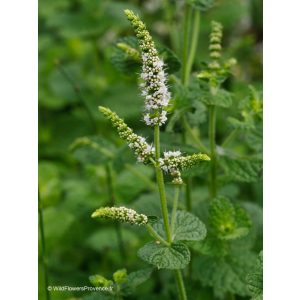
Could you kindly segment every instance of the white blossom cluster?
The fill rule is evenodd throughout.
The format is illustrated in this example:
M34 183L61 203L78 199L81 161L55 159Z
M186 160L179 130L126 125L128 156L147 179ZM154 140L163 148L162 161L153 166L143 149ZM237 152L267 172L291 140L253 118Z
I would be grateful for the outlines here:
M148 219L146 215L142 214L138 214L135 210L127 208L122 206L123 207L105 207L97 209L92 215L92 218L98 217L102 218L106 218L120 221L126 223L128 223L138 225L144 225L148 223Z
M181 184L183 183L180 170L186 169L191 167L195 165L201 161L208 161L211 159L205 154L200 154L202 153L186 156L182 156L181 152L179 151L166 151L168 152L164 152L164 154L163 158L160 158L159 161L160 167L165 173L169 173L173 178L173 183L177 184Z
M167 120L167 113L165 109L169 105L170 95L166 84L167 78L164 69L164 62L159 57L152 38L146 28L145 24L130 10L126 10L125 13L133 26L142 52L142 70L141 77L143 81L141 85L142 92L142 96L145 97L145 109L144 120L146 124L152 126L157 125L162 126Z
M151 145L147 143L144 137L141 137L133 133L127 137L127 141L129 141L129 142L128 146L132 149L137 157L137 160L140 162L145 163L149 157L150 157L154 156L155 150L155 148Z
M116 127L120 137L127 142L129 147L134 151L134 153L137 157L138 161L146 164L150 162L150 158L154 158L155 150L153 146L147 143L145 138L138 135L134 133L132 129L128 127L128 126L117 114L113 112L109 109L104 107L99 107L99 109L112 123L114 127Z

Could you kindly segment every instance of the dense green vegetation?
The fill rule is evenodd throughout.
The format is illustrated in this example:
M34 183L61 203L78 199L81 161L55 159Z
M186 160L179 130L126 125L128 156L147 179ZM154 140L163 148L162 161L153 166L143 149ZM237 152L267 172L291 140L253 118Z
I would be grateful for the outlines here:
M174 272L167 269L181 269L188 299L262 299L262 92L261 45L262 33L261 0L242 1L236 0L136 1L40 0L39 11L39 299L175 299L179 297ZM208 154L211 160L182 171L183 184L178 192L178 213L174 226L178 243L177 250L190 258L187 262L168 258L168 248L163 248L163 253L168 259L156 261L150 258L158 246L144 247L152 240L145 227L119 223L112 220L92 219L91 214L100 207L125 206L149 217L154 229L163 239L167 239L161 217L161 206L154 166L139 163L126 144L99 111L98 106L110 107L139 135L146 137L149 143L155 139L153 128L146 125L142 119L144 100L140 90L141 54L134 31L124 14L124 9L131 9L142 18L154 40L160 57L167 64L168 84L172 96L168 108L168 122L160 127L160 152L179 150L186 155L200 152ZM223 32L221 58L215 57L222 67L213 72L210 64L215 61L210 39L213 24L222 24ZM47 291L47 286L113 286L114 294L88 291ZM168 214L172 216L174 189L170 174L165 175Z

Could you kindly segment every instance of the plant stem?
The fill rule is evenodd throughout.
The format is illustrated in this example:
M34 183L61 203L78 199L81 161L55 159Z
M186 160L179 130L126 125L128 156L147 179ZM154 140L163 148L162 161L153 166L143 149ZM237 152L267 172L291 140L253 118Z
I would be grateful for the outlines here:
M150 224L147 224L145 225L150 235L160 242L164 245L168 247L170 246L170 243L169 243L162 238L153 228Z
M176 218L176 214L178 205L178 201L180 193L180 187L179 185L175 185L174 191L174 195L173 206L171 220L171 227L172 237L174 234L174 229Z
M160 132L159 125L155 125L154 130L154 137L155 153L156 163L155 165L157 181L160 197L161 207L162 214L167 241L171 246L172 240L172 239L169 222L167 205L167 201L165 192L164 179L162 171L160 168L159 164L160 152ZM181 271L179 270L174 270L175 274L177 286L179 291L180 297L181 300L187 300L184 283L182 277Z
M184 20L184 25L183 23L184 28L182 57L182 75L181 79L184 86L185 85L187 84L189 79L188 60L188 54L189 40L190 26L190 22L191 8L187 3L185 7Z
M44 271L45 286L45 290L46 300L50 300L50 294L48 290L49 282L49 277L47 261L46 252L46 244L45 239L44 228L43 211L41 206L40 193L38 189L38 208L39 222L39 226L41 241L41 250L42 260Z
M168 216L167 201L165 191L164 181L164 177L159 165L156 165L155 170L156 168L156 173L158 188L160 196L161 208L164 225L165 230L167 239L167 240L170 244L172 240L171 235ZM154 139L155 151L156 161L158 164L158 161L160 157L160 136L159 125L155 125L154 130Z
M169 2L169 0L163 0L164 11L165 13L165 17L168 29L170 34L170 38L171 44L173 49L177 49L178 43L177 35L176 31L173 30L173 26L174 26L172 19L172 8Z
M237 135L238 134L238 130L236 127L225 139L221 146L225 148L226 147L232 142Z
M210 150L210 159L211 157L210 168L211 177L210 180L210 195L212 199L216 197L217 192L216 175L216 106L213 105L209 107L209 130Z
M186 182L186 190L185 188L186 194L186 210L190 212L192 209L191 193L191 189L192 179L191 177L187 177Z
M197 48L198 42L199 31L200 25L200 11L198 10L193 10L193 16L194 14L193 23L193 27L192 25L193 30L192 33L190 50L186 67L186 72L188 75L191 73L191 69L193 64ZM188 80L190 78L188 78L186 79Z
M107 184L110 206L115 206L115 196L113 182L113 171L111 162L108 162L105 167L106 171ZM122 258L125 262L126 259L126 253L123 238L120 224L119 223L115 223L115 227L118 245L119 250Z
M178 289L179 295L181 300L187 300L187 298L184 282L182 276L182 274L180 270L175 270L174 273L175 271L175 276Z

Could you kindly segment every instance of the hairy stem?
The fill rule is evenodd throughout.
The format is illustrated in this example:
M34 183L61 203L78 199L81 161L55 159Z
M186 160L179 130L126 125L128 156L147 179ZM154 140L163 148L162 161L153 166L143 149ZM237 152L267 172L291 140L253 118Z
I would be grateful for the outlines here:
M167 206L167 202L164 183L164 178L162 170L161 170L159 165L156 165L155 170L156 168L156 175L158 187L160 198L162 215L167 239L167 240L170 244L172 240L171 237L171 233L169 223L168 213ZM159 126L155 124L154 131L154 140L155 150L156 162L158 163L160 156L160 133Z
M41 206L40 193L38 189L38 206L39 224L39 228L41 240L41 250L42 260L44 271L45 288L45 292L46 300L50 300L50 294L48 290L49 282L49 276L47 260L46 253L46 244L45 239L44 228L43 211Z
M167 206L167 201L165 191L164 179L162 171L160 168L159 164L160 152L160 130L158 125L155 125L154 130L154 139L155 151L156 165L155 163L157 182L160 196L161 208L164 225L167 241L170 245L172 243L172 239L169 221ZM175 274L177 286L179 291L180 299L182 300L187 300L184 283L182 277L181 271L179 270L174 270Z
M178 290L179 296L180 299L183 300L187 300L187 297L184 283L181 271L179 270L175 270L174 273L175 271L175 276Z
M209 109L209 131L210 151L210 156L211 160L210 165L210 195L212 199L216 197L217 193L216 174L216 106L210 106Z
M153 228L150 224L147 224L145 225L150 235L164 245L168 247L170 246L170 243L169 243L162 238Z
M174 191L174 195L173 206L171 220L171 231L173 236L174 234L174 229L176 218L176 214L178 205L178 201L180 193L180 187L179 185L175 185Z
M109 198L110 206L115 206L116 202L115 201L115 195L113 181L113 171L111 162L108 162L106 165L106 174L107 182L108 194ZM123 239L121 227L119 223L115 223L115 227L118 245L119 251L123 260L126 261L126 252Z

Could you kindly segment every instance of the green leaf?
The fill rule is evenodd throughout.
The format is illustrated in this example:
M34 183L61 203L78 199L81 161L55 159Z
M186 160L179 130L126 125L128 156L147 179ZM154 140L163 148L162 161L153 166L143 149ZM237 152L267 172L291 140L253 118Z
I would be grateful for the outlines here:
M234 256L216 257L203 255L196 258L193 265L193 275L194 279L200 280L203 285L212 287L216 298L223 298L228 293L232 293L241 296L247 296L250 294L246 283L245 275L251 271L255 262L255 255L250 252L244 252Z
M231 106L232 104L232 96L229 92L222 89L220 89L216 95L212 95L211 93L207 92L203 93L203 94L200 98L200 99L204 104L209 105L213 105L222 107L227 108Z
M252 300L262 300L263 298L263 253L261 250L257 263L256 268L254 272L247 275L246 279L248 284L248 288L252 296Z
M200 222L199 218L192 214L188 212L182 211L177 211L176 216L174 227L173 237L175 241L198 241L203 240L206 236L206 229L205 225L201 220Z
M122 293L126 295L132 294L135 291L136 287L140 285L149 279L152 273L153 269L151 268L148 268L140 270L130 273L127 277L127 281L122 287Z
M198 241L203 240L206 236L206 229L205 225L199 218L192 214L188 212L184 211L176 211L176 217L174 225L174 229L172 235L174 241ZM154 228L159 234L165 238L164 228L162 218L160 221L154 224Z
M228 181L249 182L257 182L260 178L260 174L262 167L262 160L257 158L237 158L226 156L220 156L219 161L221 166L225 172L225 176Z
M143 247L138 251L138 256L145 261L155 266L159 269L182 269L186 267L190 261L190 253L188 247L181 243L175 243L171 245L173 246L168 247L154 242L150 242Z
M251 221L246 211L238 205L234 205L230 200L224 197L218 197L212 201L210 206L209 213L209 221L212 227L214 234L219 238L225 240L230 240L240 238L247 235L251 226Z
M216 1L214 0L187 0L188 5L189 4L196 9L200 10L201 11L206 11L214 6Z

